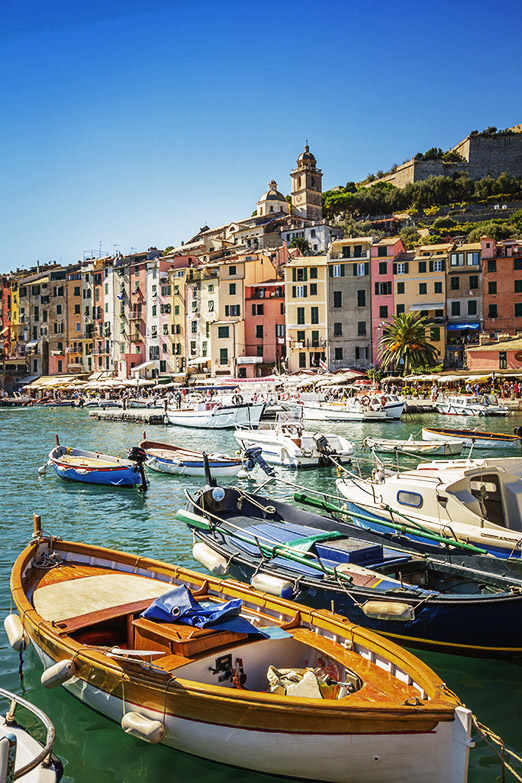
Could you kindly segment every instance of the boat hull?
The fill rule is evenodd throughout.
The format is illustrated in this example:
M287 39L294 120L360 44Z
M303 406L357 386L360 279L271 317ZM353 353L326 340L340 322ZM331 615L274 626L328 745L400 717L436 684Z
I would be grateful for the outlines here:
M233 434L243 449L255 446L262 448L262 457L268 463L299 469L300 468L316 467L333 464L324 455L317 451L312 443L310 449L301 448L291 437L281 437L273 430L266 432L259 430L252 432L248 430L238 430ZM353 454L353 446L340 437L334 436L335 440L330 443L336 443L342 448L333 448L332 455L336 462L343 463L349 462ZM308 433L304 433L297 439L301 444L304 438ZM328 439L328 435L323 436Z
M447 441L434 442L424 441L401 441L383 440L369 438L365 439L369 447L379 452L386 453L394 453L399 452L405 454L426 455L453 456L461 454L464 444L462 441L449 442Z
M141 477L136 465L132 463L125 464L116 458L101 454L75 449L68 449L58 446L50 452L49 459L58 477L65 480L116 487L133 487L141 483ZM111 461L115 464L107 464L98 466L94 464L99 460L103 462ZM74 467L70 462L72 456L78 461Z
M233 428L237 426L247 426L258 427L266 403L255 403L251 405L245 404L237 406L212 407L192 410L167 408L166 417L170 424L187 427L211 429L222 429Z
M183 475L199 477L205 477L205 467L202 460L190 460L178 462L157 457L150 456L146 463L147 467L158 472L175 475ZM212 475L216 477L236 477L242 468L242 464L235 461L225 462L224 460L214 459L209 454L209 465Z
M498 433L481 433L480 431L466 430L459 430L431 428L422 428L422 440L449 440L454 439L463 441L466 446L477 448L497 449L514 448L520 449L522 446L522 439L517 436Z
M347 409L341 406L337 407L328 407L304 403L303 408L303 416L306 420L323 421L386 421L388 418L384 410L372 410L368 409L360 410L352 409L354 410Z

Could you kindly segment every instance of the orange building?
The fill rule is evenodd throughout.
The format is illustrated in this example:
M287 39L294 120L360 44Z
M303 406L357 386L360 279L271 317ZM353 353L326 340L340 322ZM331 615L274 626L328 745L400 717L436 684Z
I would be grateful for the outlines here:
M483 327L485 332L499 334L514 334L522 329L522 242L514 240L506 240L497 242L484 236L481 241L482 249L481 253L483 277L482 282L482 291L484 323Z

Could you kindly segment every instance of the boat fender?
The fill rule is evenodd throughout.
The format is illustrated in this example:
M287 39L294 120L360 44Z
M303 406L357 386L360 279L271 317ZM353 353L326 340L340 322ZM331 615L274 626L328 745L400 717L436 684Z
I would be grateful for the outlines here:
M9 614L4 620L4 627L10 646L17 652L22 652L27 648L29 641L22 624L21 620L17 614Z
M121 721L121 726L125 733L129 734L137 738L153 744L159 743L162 739L165 731L163 723L148 718L134 711L126 712Z
M415 618L414 607L404 603L373 600L369 601L362 605L362 610L365 616L373 619L397 621L404 622L414 620Z
M221 555L213 551L208 545L203 542L198 542L194 544L192 552L193 557L211 573L215 576L222 577L228 574L228 564L226 559Z
M253 576L251 580L251 585L257 590L282 598L288 598L292 597L294 593L292 583L290 582L268 574L258 573Z
M76 665L72 659L63 659L54 664L43 672L41 676L41 684L47 688L53 688L63 684L69 680L75 675Z

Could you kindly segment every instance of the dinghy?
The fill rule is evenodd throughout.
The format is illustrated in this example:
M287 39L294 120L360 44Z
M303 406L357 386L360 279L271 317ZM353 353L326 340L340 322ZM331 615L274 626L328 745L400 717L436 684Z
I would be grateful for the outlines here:
M434 455L448 456L461 454L464 445L464 441L455 439L454 441L444 440L435 440L431 441L427 440L420 441L414 440L413 435L408 439L404 440L396 439L385 439L370 437L365 438L363 445L378 452L387 453L398 453L429 456Z
M472 714L429 668L407 651L329 611L312 610L232 581L224 581L149 558L50 537L40 531L40 519L35 520L36 534L13 565L11 588L23 636L32 642L44 668L42 683L48 687L61 685L78 699L118 723L131 735L222 763L280 776L345 783L466 783Z
M522 654L522 575L499 576L451 562L438 561L397 548L367 541L363 534L356 537L346 524L259 495L234 488L209 489L200 492L176 517L188 525L195 538L194 557L212 570L226 568L234 577L246 580L255 587L322 608L335 606L335 610L355 622L406 644L441 651L493 657L514 657ZM204 546L214 554L212 559Z
M0 698L9 700L9 708L5 715L0 715L0 782L11 783L15 779L25 783L58 783L62 777L63 769L61 762L53 752L55 733L53 724L44 712L20 696L0 687ZM31 713L31 721L27 729L17 722L16 712L19 707ZM44 728L46 737L44 746L37 738L39 732L35 730L35 720ZM6 630L8 638L18 618L13 623L7 623ZM15 638L16 630L11 638Z
M141 455L136 449L129 450L129 459L126 460L97 452L93 452L71 447L65 447L60 445L57 437L57 445L50 451L48 463L54 467L56 473L60 478L73 481L106 485L114 487L132 487L139 484L145 489L147 485L143 471L143 463L146 458L145 454Z
M191 450L178 446L144 439L140 444L140 448L144 449L147 455L146 466L158 472L180 475L186 475L202 477L206 474L203 453ZM223 454L211 453L207 455L209 467L213 475L217 477L237 477L241 470L245 470L246 460L238 457L230 457Z
M422 427L422 438L426 441L463 441L466 446L472 446L475 448L521 448L522 442L522 431L520 427L515 428L513 435L509 434L490 432L484 432L474 429L450 429L444 428Z

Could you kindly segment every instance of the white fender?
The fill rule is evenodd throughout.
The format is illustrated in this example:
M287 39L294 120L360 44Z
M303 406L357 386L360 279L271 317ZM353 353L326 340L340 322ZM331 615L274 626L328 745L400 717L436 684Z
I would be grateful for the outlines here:
M136 712L132 711L125 713L121 721L121 727L126 733L153 744L159 743L164 735L164 725L159 721L152 720Z
M397 602L390 602L375 600L371 600L362 605L362 610L364 614L370 618L383 620L387 620L404 622L412 620L415 618L414 608L408 604Z
M228 573L228 567L227 560L221 555L213 551L208 545L203 542L198 542L194 544L192 552L193 557L211 573L216 576L222 577Z
M22 622L17 614L9 614L4 620L4 627L10 646L17 652L23 652L27 647L29 643L29 640L23 628Z
M64 659L59 661L44 671L41 676L41 684L47 688L54 688L66 682L74 676L76 669L76 665L72 659Z
M251 580L251 584L255 589L278 597L289 598L293 595L293 586L290 582L274 576L261 573L258 573L253 576Z

